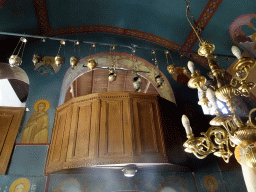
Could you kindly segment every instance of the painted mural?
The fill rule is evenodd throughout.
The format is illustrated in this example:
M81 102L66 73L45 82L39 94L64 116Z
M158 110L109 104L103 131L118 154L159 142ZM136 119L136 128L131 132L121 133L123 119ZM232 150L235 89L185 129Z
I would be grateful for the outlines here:
M235 44L240 46L242 49L250 54L254 57L256 57L256 14L254 13L252 14L245 14L240 16L233 21L229 28L229 32L232 39Z
M43 192L45 191L46 177L18 177L0 176L0 191L3 192Z
M48 143L48 139L49 123L48 114L45 112L49 109L50 105L49 101L45 100L39 100L34 104L34 108L35 112L31 115L29 120L28 121L24 131L23 132L21 140L21 143Z
M54 57L47 56L47 57L42 58L42 62L41 60L40 62L35 64L34 66L34 70L41 74L45 75L47 74L51 74L51 75L56 73L60 70L61 66L62 65L57 66L56 64L55 66L55 61Z

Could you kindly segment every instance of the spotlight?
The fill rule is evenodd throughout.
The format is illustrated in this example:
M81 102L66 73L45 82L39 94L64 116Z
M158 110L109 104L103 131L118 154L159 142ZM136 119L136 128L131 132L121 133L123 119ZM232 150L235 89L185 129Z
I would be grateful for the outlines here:
M137 171L138 167L136 165L128 164L130 165L125 165L127 166L123 167L122 172L123 172L125 177L134 177L136 173L138 170Z

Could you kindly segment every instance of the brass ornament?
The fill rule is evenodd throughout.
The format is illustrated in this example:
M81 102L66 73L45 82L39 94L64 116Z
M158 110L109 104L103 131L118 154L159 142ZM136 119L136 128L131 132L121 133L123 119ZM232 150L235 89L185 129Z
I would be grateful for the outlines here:
M198 55L202 56L207 57L212 54L215 49L215 45L210 43L209 41L203 41L205 42L200 43L202 42L199 43Z
M20 58L18 55L11 55L9 59L9 63L11 67L20 66L20 65L22 62L21 56Z
M32 60L32 61L34 64L35 65L42 61L42 57L40 55L36 54L34 54Z
M135 73L133 80L133 86L136 92L141 92L141 80L140 76L139 76L136 74Z
M72 56L70 58L70 64L73 69L75 66L77 66L77 65L79 61L80 60L76 57Z
M117 77L116 73L114 69L109 69L109 73L108 80L111 82L115 81Z
M91 70L97 67L98 66L97 62L93 59L89 59L87 63L88 70L89 69Z
M193 77L193 73L194 74L193 72L192 77L189 81L188 83L188 87L193 88L193 89L197 88L197 89L205 85L206 81L206 78L202 76L197 76Z
M169 65L168 64L167 69L170 74L174 74L175 72L175 66L173 65Z
M256 64L256 60L252 58L242 58L238 60L234 66L233 69L234 72L238 72L244 70L248 71L248 72L253 68L254 68Z
M62 56L58 55L55 57L55 64L58 66L62 65L64 62L64 58Z
M158 88L162 86L164 82L164 79L163 78L160 74L155 77L155 81L157 84L157 86Z

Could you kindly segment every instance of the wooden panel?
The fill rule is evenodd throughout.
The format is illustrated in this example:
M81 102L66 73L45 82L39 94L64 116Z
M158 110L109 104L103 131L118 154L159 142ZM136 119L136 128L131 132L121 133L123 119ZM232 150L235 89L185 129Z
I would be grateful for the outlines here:
M93 71L91 71L89 72L84 75L80 76L77 80L77 96L81 96L90 94L92 93L92 89Z
M100 110L99 105L99 101L89 101L91 100L76 104L74 106L73 112L73 116L70 133L68 152L67 157L67 161L75 163L75 162L92 158L93 157L97 157L98 155L97 144L96 140L98 140L97 135L98 135L99 125L98 126L99 120Z
M123 91L124 85L126 78L126 73L127 72L123 71L118 70L117 73L117 77L116 81L110 82L108 84L108 88L107 92L114 92L118 90L119 91Z
M49 173L62 169L75 168L97 165L132 163L153 163L168 162L165 154L159 114L157 96L141 93L119 92L110 92L106 93L97 93L75 98L59 107L56 112L55 124L47 162L46 172ZM149 153L151 158L147 158Z
M99 157L127 156L132 154L132 142L131 127L130 104L128 99L121 99L113 98L115 99L102 100L101 110L100 129L99 152Z
M122 124L123 118L123 108L122 101L118 100L116 101L103 101L102 104L102 112L100 132L100 138L101 136L100 142L102 147L100 151L100 155L113 155L113 153L119 154L119 155L124 153L124 143L123 122Z
M10 128L12 122L13 116L14 115L7 115L3 116L0 116L0 123L1 121L0 126L0 154L2 150L5 142L6 140L7 134Z
M140 102L137 102L138 118L138 122L140 129L140 138L142 150L142 152L157 152L156 138L154 116L153 106L152 102L144 101Z
M15 107L0 107L0 174L5 174L5 173L7 169L8 165L12 152L19 128L23 115L25 108Z
M55 124L54 124L51 142L49 152L47 163L47 168L46 166L47 171L50 170L56 170L60 168L65 161L66 159L68 145L69 133L72 116L72 110L73 106L68 106L68 107L56 112L55 120Z
M94 93L107 92L108 82L108 70L100 69L96 69L98 70L94 70L93 79L93 84L92 93Z

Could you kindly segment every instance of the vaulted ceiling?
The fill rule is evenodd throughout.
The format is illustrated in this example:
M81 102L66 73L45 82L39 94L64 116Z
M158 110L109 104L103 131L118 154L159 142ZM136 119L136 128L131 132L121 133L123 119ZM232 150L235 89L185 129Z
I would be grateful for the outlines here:
M112 0L105 1L103 0L15 0L0 0L0 31L5 32L10 32L42 35L49 36L59 36L67 34L86 33L93 33L102 32L136 37L153 42L174 50L188 51L197 50L198 46L197 39L188 22L185 15L186 7L184 0ZM256 0L250 0L242 1L238 0L192 0L190 5L192 13L197 23L203 30L202 36L216 45L216 49L215 53L222 54L231 55L230 48L233 44L229 34L229 26L239 15L255 12ZM195 56L194 60L204 65L206 61L199 57Z

